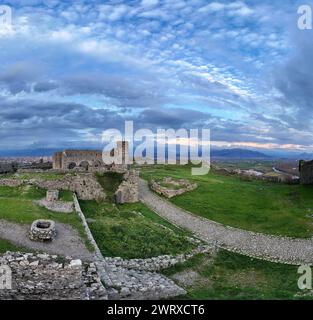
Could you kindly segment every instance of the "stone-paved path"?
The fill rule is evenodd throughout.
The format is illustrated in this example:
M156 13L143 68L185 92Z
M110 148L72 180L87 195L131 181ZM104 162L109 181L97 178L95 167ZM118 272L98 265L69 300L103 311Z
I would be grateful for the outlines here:
M154 194L149 188L146 181L141 179L139 188L141 201L147 205L151 209L161 216L177 226L181 227L190 231L195 234L198 238L212 245L226 249L230 251L241 253L248 256L264 259L269 261L285 263L296 265L305 264L313 264L313 239L296 239L266 235L247 231L223 225L201 217L197 216L174 205L168 201Z

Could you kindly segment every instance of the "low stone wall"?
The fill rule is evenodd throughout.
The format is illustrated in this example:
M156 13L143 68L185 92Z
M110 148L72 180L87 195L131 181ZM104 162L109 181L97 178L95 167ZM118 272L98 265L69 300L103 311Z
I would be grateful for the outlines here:
M187 180L183 179L174 179L170 177L165 177L163 180L159 181L152 180L150 185L151 189L157 193L166 197L167 198L171 198L175 196L180 195L185 193L196 189L197 188L197 184L195 183L191 183ZM170 184L178 188L176 189L174 188L172 189L168 187L162 186L163 183L168 184Z
M0 179L0 186L17 187L21 186L21 185L25 184L25 181L24 180L12 179Z
M97 274L94 263L85 263L80 260L73 260L69 257L64 258L54 255L13 252L8 252L0 257L0 267L5 266L7 272L11 271L12 284L12 288L0 289L0 300L99 300L107 300L107 293L100 280Z
M117 257L108 257L104 258L109 265L113 265L119 267L123 267L128 269L132 269L144 271L159 271L167 268L172 267L179 263L183 263L196 255L196 254L203 253L213 252L214 248L211 246L200 246L188 253L180 254L176 256L166 255L144 259L132 259L128 260Z
M90 242L94 249L95 255L95 260L103 260L103 257L99 248L95 240L94 239L92 234L89 228L88 224L84 215L81 209L77 196L74 194L73 193L73 197L74 207L76 212L81 220L84 230L89 242Z
M59 201L48 201L45 199L40 200L34 201L34 203L47 209L54 212L63 213L71 213L74 211L74 207L72 202L68 202L57 200Z

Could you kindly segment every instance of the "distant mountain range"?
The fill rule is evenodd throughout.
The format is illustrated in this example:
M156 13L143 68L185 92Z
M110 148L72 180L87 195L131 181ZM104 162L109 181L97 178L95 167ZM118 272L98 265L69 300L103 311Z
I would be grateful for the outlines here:
M299 154L297 158L299 159L297 160L312 160L313 158L313 154L309 153L302 153L300 154Z
M42 148L44 149L34 149L14 150L0 150L0 157L37 157L52 156L54 152L56 152L63 149L46 149Z
M308 160L313 160L313 153L295 153L297 152L282 154L269 150L267 154L257 151L246 149L235 148L233 149L211 149L211 157L218 159L270 159L279 158L292 159L301 160L299 159ZM56 152L61 150L68 149L68 147L61 148L40 148L34 149L12 150L0 150L0 157L31 157L52 156ZM94 149L92 148L81 148L84 149ZM180 154L178 152L177 156Z
M212 150L211 153L211 157L214 158L219 158L238 159L268 159L272 158L272 157L263 153L246 149L241 149L235 148L237 149L232 149Z

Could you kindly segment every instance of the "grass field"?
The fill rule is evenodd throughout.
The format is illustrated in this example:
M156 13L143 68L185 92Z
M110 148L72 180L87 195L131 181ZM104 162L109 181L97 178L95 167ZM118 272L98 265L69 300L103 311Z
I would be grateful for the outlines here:
M167 254L176 254L186 252L195 247L186 237L187 233L174 227L157 216L142 204L126 204L119 206L115 206L108 202L98 203L94 201L80 201L81 207L88 221L89 226L94 237L98 245L104 256L118 256L124 258L147 258Z
M232 299L237 300L260 299L312 299L311 295L304 296L305 292L298 289L297 284L299 276L297 273L297 267L263 261L246 257L238 254L220 250L214 258L204 254L198 255L183 264L178 265L163 272L165 275L177 280L178 276L189 279L189 282L178 283L187 290L187 295L182 299L210 299L225 300Z
M270 183L262 181L244 181L234 176L227 176L219 175L211 171L208 175L202 176L191 176L191 168L188 166L176 166L150 166L142 167L141 172L141 176L148 180L162 178L168 176L176 178L186 178L198 184L198 188L193 191L171 199L170 201L179 206L197 215L231 226L253 231L276 235L280 235L303 238L311 237L313 234L313 219L308 217L313 211L313 186L293 185L289 185Z
M5 220L17 223L28 224L32 223L35 219L51 219L62 223L66 223L70 224L77 229L80 235L90 250L92 248L87 240L82 224L77 214L68 214L56 213L34 204L33 200L38 200L44 197L46 193L46 190L31 186L11 187L0 186L0 219L5 219ZM60 198L64 200L72 200L72 193L67 191L62 191L60 194Z

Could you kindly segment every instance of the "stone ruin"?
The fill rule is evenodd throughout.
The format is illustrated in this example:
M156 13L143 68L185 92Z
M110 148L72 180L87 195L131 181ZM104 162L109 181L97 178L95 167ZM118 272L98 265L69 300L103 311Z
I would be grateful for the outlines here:
M36 201L36 200L33 202L47 209L55 212L66 213L72 213L74 209L74 205L73 202L63 201L58 200L59 198L59 191L57 190L48 190L46 194L46 198Z
M95 200L100 201L105 199L106 195L103 190L101 186L93 173L88 173L80 174L76 173L74 174L67 174L61 179L53 180L31 179L27 180L11 179L0 179L0 186L5 186L16 187L24 185L31 185L36 186L43 189L50 190L66 190L70 191L75 192L80 200ZM48 198L44 199L48 201Z
M300 183L308 185L312 185L313 183L313 161L308 161L300 160L299 163L300 181Z
M51 202L57 201L59 198L59 191L57 190L48 190L46 194L46 201Z
M13 252L8 252L0 256L0 267L5 266L10 271L12 281L11 288L6 287L0 290L0 300L107 300L107 293L100 280L94 263L84 262L67 257L63 258L56 255Z
M150 184L151 189L157 193L167 198L171 198L175 196L180 195L185 193L196 189L197 188L197 184L196 183L192 183L185 179L174 179L171 177L166 177L159 181L152 180Z
M139 193L138 189L139 181L139 174L137 171L133 170L134 171L128 171L124 174L122 183L119 186L116 192L115 193L115 200L117 204L130 203L135 203L139 201Z
M111 157L118 160L118 164L113 163L116 168L122 169L126 169L129 162L129 146L128 141L117 141L115 148L105 153L101 150L66 150L62 152L58 152L54 154L53 159L53 169L58 170L66 171L70 170L79 171L88 171L92 172L106 170L110 170L112 165L106 165L103 160L103 156Z
M56 229L55 222L51 220L36 220L32 223L29 235L30 240L42 242L51 241L56 237Z

